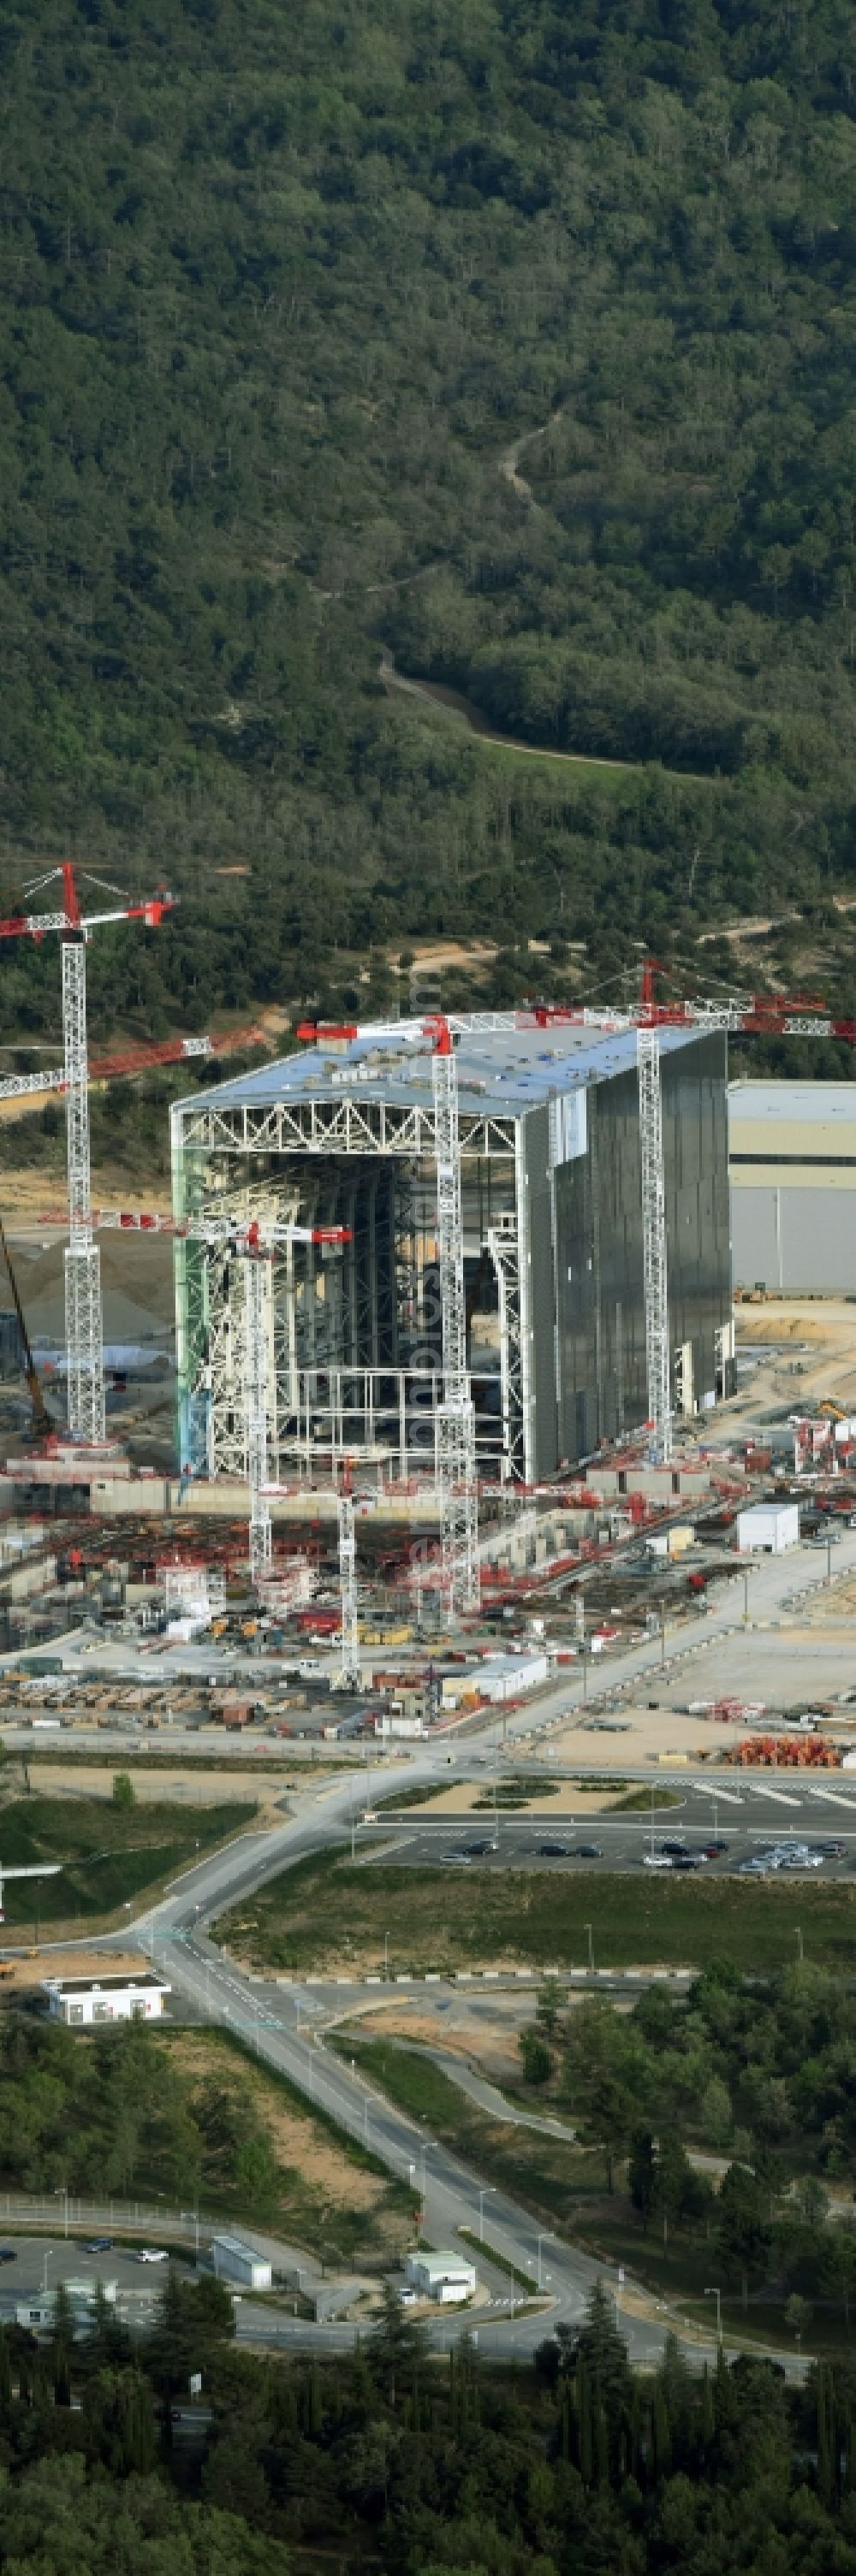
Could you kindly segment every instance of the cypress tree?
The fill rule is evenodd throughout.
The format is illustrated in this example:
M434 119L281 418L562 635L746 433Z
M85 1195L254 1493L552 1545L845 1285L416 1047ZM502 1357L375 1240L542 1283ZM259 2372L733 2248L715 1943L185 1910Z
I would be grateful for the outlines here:
M593 2440L591 2391L588 2373L582 2358L578 2364L576 2394L578 2465L584 2484L590 2487L593 2477Z
M671 2462L672 2443L669 2413L665 2395L662 2389L658 2388L655 2395L654 2408L654 2457L657 2480L667 2475Z
M12 2392L12 2384L11 2361L8 2338L4 2328L0 2325L0 2408L5 2412L11 2400Z
M595 2452L596 2462L596 2480L599 2487L608 2485L610 2472L609 2443L609 2430L605 2408L602 2403L597 2402L594 2413Z

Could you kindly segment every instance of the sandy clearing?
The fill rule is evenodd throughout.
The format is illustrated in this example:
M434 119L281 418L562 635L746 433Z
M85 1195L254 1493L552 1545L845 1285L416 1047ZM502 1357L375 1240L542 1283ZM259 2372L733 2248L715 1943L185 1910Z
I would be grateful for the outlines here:
M293 2170L337 2204L345 2204L357 2210L373 2211L386 2190L385 2180L362 2169L337 2150L323 2130L317 2126L309 2110L303 2116L279 2099L275 2090L250 2068L231 2068L224 2053L213 2053L209 2042L193 2034L170 2040L171 2052L185 2072L201 2084L216 2074L225 2091L236 2094L250 2088L262 2120L282 2166Z
M6 1992L40 1986L46 1979L71 1977L96 1979L119 1974L134 1976L151 1971L151 1961L141 1953L131 1949L127 1952L72 1949L63 1950L41 1945L39 1949L21 1957L5 1959L5 1964L12 1969L12 1976L3 1980ZM19 1927L10 1927L17 1938Z

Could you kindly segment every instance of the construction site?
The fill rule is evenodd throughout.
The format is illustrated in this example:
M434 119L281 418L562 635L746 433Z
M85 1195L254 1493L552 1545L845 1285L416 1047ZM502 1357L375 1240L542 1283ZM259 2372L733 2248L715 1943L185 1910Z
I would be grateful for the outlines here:
M736 1366L729 1227L727 1046L729 1030L769 1029L771 1005L662 1004L646 967L636 1007L619 1013L544 1005L338 1027L301 1024L288 1054L180 1098L171 1109L172 1209L93 1205L89 1127L90 1086L151 1062L227 1053L225 1039L188 1039L89 1061L86 1015L86 949L102 922L168 924L169 895L83 910L74 870L63 867L57 906L0 922L0 936L45 941L45 973L60 946L64 1061L52 1080L66 1113L68 1201L13 1244L0 1224L10 1301L0 1332L0 1508L0 1707L58 1722L257 1723L283 1734L422 1733L552 1685L562 1664L601 1677L614 1650L678 1627L740 1571L740 1515L759 1498L798 1490L806 1535L825 1479L839 1517L850 1496L850 1411L782 1412L766 1445L763 1418ZM44 1086L44 1075L0 1080L0 1099ZM775 1026L811 1029L815 1021L781 1005Z

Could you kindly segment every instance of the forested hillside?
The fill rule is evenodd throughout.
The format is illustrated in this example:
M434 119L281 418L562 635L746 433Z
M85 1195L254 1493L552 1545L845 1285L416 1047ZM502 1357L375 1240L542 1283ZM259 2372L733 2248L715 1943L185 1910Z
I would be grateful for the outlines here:
M434 930L497 934L509 952L496 993L526 982L516 942L586 940L592 979L620 968L641 936L661 951L741 912L826 903L849 879L856 770L853 350L856 339L856 42L846 0L350 0L40 0L8 0L0 26L5 135L0 201L3 712L0 858L9 902L35 859L70 848L126 883L167 877L184 899L168 938L107 941L92 966L96 1011L193 1011L337 988L337 950L377 951ZM538 749L627 762L610 771L513 755L381 681L381 659L462 692L498 730ZM7 1027L44 1009L40 961L6 952ZM370 996L386 993L378 954Z

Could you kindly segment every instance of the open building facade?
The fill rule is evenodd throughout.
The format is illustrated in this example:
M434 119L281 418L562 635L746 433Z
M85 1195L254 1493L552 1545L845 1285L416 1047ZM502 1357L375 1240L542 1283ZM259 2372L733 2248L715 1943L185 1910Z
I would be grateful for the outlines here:
M283 1243L263 1262L270 1480L291 1482L349 1456L394 1479L434 1473L443 1366L431 1046L418 1021L363 1028L355 1039L324 1043L177 1103L172 1114L174 1209L180 1221L244 1224L255 1219L347 1231L345 1244ZM480 1476L532 1485L647 1420L647 1396L637 1031L609 1024L527 1025L527 1015L475 1014L455 1020L467 1334ZM660 1053L672 1401L677 1415L693 1416L730 1389L732 1360L725 1035L664 1027ZM194 1475L245 1474L247 1461L247 1269L240 1248L190 1239L177 1241L177 1327L182 1461Z

